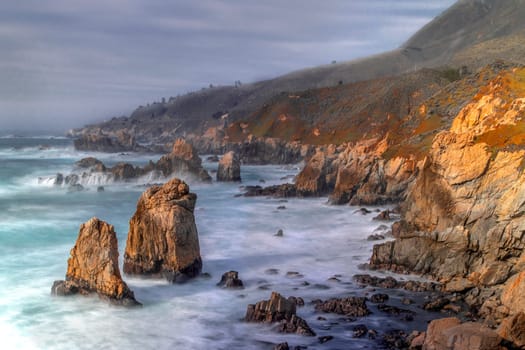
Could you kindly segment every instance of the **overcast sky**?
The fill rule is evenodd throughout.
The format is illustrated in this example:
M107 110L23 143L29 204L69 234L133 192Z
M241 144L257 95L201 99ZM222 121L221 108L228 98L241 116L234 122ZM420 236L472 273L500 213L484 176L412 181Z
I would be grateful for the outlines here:
M452 4L454 0L265 0L187 0L18 0L0 2L0 134L8 129L52 129L63 130L117 115L128 114L138 105L208 86L232 84L236 80L248 82L269 78L298 69L338 61L349 60L392 49L399 46L421 27Z

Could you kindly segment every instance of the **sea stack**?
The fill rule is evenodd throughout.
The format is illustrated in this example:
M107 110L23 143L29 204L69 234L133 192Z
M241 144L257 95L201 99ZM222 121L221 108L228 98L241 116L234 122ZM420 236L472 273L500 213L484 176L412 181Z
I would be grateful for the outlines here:
M237 181L241 181L240 166L240 160L238 155L235 152L231 151L226 153L219 162L218 166L217 177L217 181L229 181L233 182Z
M136 211L131 219L124 257L124 270L125 274L144 275L154 277L164 277L170 282L182 282L197 275L201 272L202 266L198 236L194 215L194 210L197 197L195 193L190 193L188 185L180 179L174 178L162 186L153 186L146 190L139 199Z
M121 277L118 262L118 244L115 231L113 226L94 217L80 226L79 234L75 246L71 249L65 281L55 281L52 288L52 294L61 296L77 294L85 295L95 293L114 304L127 306L140 305L135 299L133 293Z

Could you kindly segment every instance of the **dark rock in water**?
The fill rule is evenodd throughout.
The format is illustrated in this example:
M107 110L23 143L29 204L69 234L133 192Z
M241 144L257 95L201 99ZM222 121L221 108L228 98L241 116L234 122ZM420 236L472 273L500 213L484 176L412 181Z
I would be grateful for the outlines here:
M346 298L335 298L322 302L318 302L315 307L315 310L330 313L334 313L344 315L350 317L361 317L369 315L370 311L366 304L366 298L362 297L350 297Z
M398 281L392 277L388 276L384 278L373 276L366 274L359 274L352 277L358 284L363 285L388 289L404 289L410 291L416 292L433 291L441 291L441 285L431 282L405 281Z
M423 304L423 309L430 311L438 311L442 309L446 305L450 303L450 299L443 297L439 297L434 299Z
M79 192L84 190L85 188L80 184L73 184L75 185L70 185L68 188L68 192L70 193L75 192Z
M59 173L57 173L54 181L53 185L57 186L61 186L64 182L64 178L63 174Z
M378 306L378 310L393 316L402 316L402 319L406 321L412 321L414 318L416 314L415 312L408 310L385 304L379 304Z
M266 269L264 273L268 275L275 275L279 274L279 270L274 268Z
M289 296L288 300L296 304L296 306L301 307L305 305L304 299L300 297Z
M88 157L80 160L75 163L76 168L87 169L92 169L93 171L102 172L106 171L106 168L103 163L99 160L93 157Z
M282 229L279 229L275 235L273 236L282 237L284 236L284 233Z
M364 215L370 214L372 212L366 208L361 208L359 209L354 212L358 212Z
M273 350L289 350L289 346L287 342L283 342L285 343L281 343L274 346Z
M246 314L244 319L247 322L272 323L279 322L278 331L286 333L293 333L311 336L315 336L315 332L311 329L305 321L296 315L296 303L292 300L285 298L278 293L272 292L270 299L261 301L254 305L252 304L248 305Z
M265 183L267 182L263 179L259 179L259 183Z
M318 337L319 342L322 344L327 342L333 339L334 337L330 335L326 336L324 336Z
M383 221L387 221L391 220L390 214L390 210L387 210L383 211L375 217L374 216L373 220Z
M244 188L245 192L243 195L247 197L262 196L271 196L277 198L285 198L296 197L296 188L294 184L282 184L276 185L266 187L256 186L247 186Z
M116 235L113 226L96 218L93 218L80 226L79 234L75 245L71 251L65 281L55 281L52 287L52 295L65 296L76 294L86 294L97 293L101 299L105 299L114 304L127 306L140 305L134 298L134 294L128 287L121 277L118 262L118 245Z
M211 279L212 277L210 273L206 272L205 272L201 274L200 273L200 277L204 279Z
M241 181L240 159L236 153L231 151L226 153L219 162L217 173L217 181Z
M98 186L97 188L97 192L104 192L105 190L103 186Z
M282 205L283 206L278 206L277 208L278 210L282 210L286 209L286 206Z
M368 333L368 329L366 325L360 324L353 327L353 338L361 338L367 335Z
M293 333L306 336L315 336L316 334L309 326L305 320L295 315L293 315L290 320L284 320L280 321L278 328L277 328L279 332L286 333Z
M286 277L291 278L301 278L305 276L300 273L296 271L289 271L286 273Z
M219 161L219 157L216 155L211 155L213 156L208 156L206 159L206 161L211 162L217 162Z
M370 301L377 304L379 303L383 303L389 300L389 296L387 294L377 293L379 294L374 294L370 297Z
M384 347L388 349L408 349L410 345L408 339L408 335L406 332L399 330L393 330L385 333L382 338L382 342ZM434 350L440 350L439 348ZM445 348L442 349L445 350Z
M385 239L385 236L380 234L371 234L373 235L369 235L367 238L368 241L372 241L383 240Z
M238 277L238 272L236 271L230 271L223 274L220 281L217 285L218 286L225 288L235 288L240 289L244 288L243 283Z
M202 263L197 229L194 216L194 210L197 197L194 193L190 193L188 185L179 179L174 178L162 186L154 186L146 190L138 200L136 212L130 220L129 229L124 258L124 272L128 274L156 277L164 277L170 282L183 282L190 278L197 276L201 272Z

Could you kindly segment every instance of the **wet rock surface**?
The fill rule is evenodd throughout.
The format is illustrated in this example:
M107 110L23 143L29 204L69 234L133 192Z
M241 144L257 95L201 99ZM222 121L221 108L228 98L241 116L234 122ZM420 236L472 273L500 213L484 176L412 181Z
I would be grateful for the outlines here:
M220 281L217 284L217 286L225 288L240 289L244 288L243 282L240 278L239 280L238 272L236 271L230 271L223 274Z
M286 299L278 293L272 292L270 299L261 301L255 304L248 305L246 314L244 320L247 322L270 323L274 323L278 322L277 331L285 333L292 333L309 336L316 336L315 332L310 328L306 321L296 315L296 304L294 299Z
M366 304L366 298L362 297L349 297L347 298L334 298L324 301L318 301L315 306L315 310L328 313L334 313L350 317L361 317L369 315L370 311Z

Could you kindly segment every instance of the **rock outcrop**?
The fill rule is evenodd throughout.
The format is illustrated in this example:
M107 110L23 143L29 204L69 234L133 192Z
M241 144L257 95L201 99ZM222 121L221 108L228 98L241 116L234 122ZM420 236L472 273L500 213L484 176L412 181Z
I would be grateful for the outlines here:
M397 227L397 240L375 246L370 263L372 267L421 273L438 279L445 284L446 289L459 292L473 289L472 298L466 299L480 309L482 315L498 322L505 316L525 311L525 302L520 291L524 284L525 256L523 239L525 231L525 176L523 170L525 136L525 102L522 97L525 92L525 69L515 69L502 73L487 84L471 102L460 111L449 130L438 133L415 181L411 187L403 211L403 222ZM492 292L480 293L484 288Z
M280 322L279 323L277 330L284 333L293 333L310 336L315 336L315 333L304 320L296 315L296 304L292 298L286 299L278 293L273 292L269 300L264 300L257 303L248 305L245 317L245 322L274 323Z
M238 276L238 272L236 271L230 271L223 274L220 281L216 285L225 288L229 288L240 289L244 288L243 282L242 281Z
M163 156L156 162L151 161L143 167L135 166L128 163L120 162L112 167L105 166L102 161L92 157L83 158L75 163L75 169L73 173L66 176L60 173L55 177L54 184L58 186L66 185L68 186L77 185L103 185L115 182L125 182L138 181L142 178L148 182L155 181L164 181L168 178L175 177L204 182L211 182L211 177L202 165L202 161L193 147L182 139L178 139L174 144L171 152Z
M55 281L52 288L52 294L57 295L87 294L96 293L103 299L107 300L114 304L127 306L138 305L133 293L121 277L118 262L118 245L116 235L113 226L96 218L93 218L80 226L80 231L75 245L71 251L65 281Z
M109 152L113 153L117 152L132 151L143 151L145 148L136 143L135 138L128 132L124 130L119 130L115 132L107 133L99 129L95 132L87 133L78 136L74 141L74 145L77 150L90 151Z
M182 282L197 275L201 272L202 264L197 230L193 213L197 197L194 193L190 193L188 185L177 178L171 180L162 186L153 186L146 190L139 199L136 211L131 219L124 257L124 270L125 274L142 275L165 278L171 282Z
M235 152L231 151L223 156L220 160L218 166L217 177L217 181L232 182L237 182L241 181L241 171L240 160L238 156Z
M507 348L500 345L502 340L495 331L479 323L469 322L462 324L459 319L453 317L451 318L438 319L430 322L426 334L423 346L423 350L503 350Z

